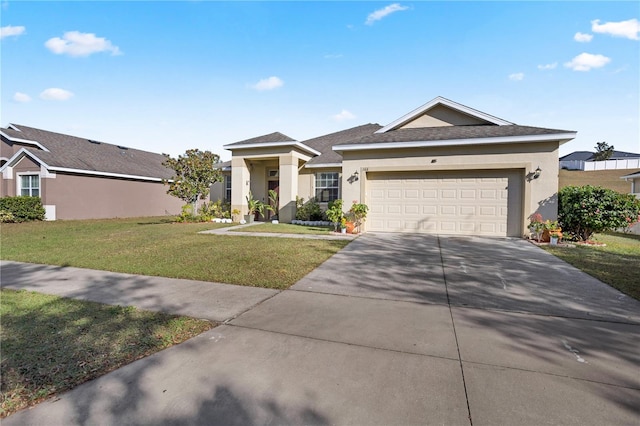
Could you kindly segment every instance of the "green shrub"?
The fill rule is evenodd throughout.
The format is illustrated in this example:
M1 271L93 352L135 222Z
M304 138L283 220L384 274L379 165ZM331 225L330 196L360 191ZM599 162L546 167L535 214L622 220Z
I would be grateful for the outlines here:
M15 197L6 197L0 198L0 211L2 211L2 221L4 222L6 218L13 216L11 222L22 222L40 220L44 220L45 216L45 210L39 197L23 196L17 196Z
M318 203L314 196L306 203L304 203L304 199L296 196L296 219L300 220L309 221L316 221L323 220L323 213Z
M564 234L573 239L587 241L595 233L614 230L620 228L625 228L638 221L640 214L640 201L633 194L622 194L609 189L587 185L582 187L570 186L561 189L558 194L558 220Z
M210 221L216 218L231 218L230 207L230 203L223 203L222 200L218 200L214 202L205 202L199 209L199 219L202 221Z

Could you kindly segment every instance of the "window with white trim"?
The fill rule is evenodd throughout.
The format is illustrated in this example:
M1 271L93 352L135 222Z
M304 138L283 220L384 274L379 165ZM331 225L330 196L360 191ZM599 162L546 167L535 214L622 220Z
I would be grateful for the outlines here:
M225 198L226 202L230 202L231 200L232 189L231 180L231 175L225 175L224 181L225 183Z
M328 202L333 201L339 198L339 172L321 172L316 174L315 185L317 202Z
M31 175L20 175L20 188L19 188L21 196L27 196L40 197L40 176L37 174L33 174Z

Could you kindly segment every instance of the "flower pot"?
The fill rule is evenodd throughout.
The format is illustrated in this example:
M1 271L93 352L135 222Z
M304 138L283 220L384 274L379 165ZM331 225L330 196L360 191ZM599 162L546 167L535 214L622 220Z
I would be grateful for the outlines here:
M346 233L352 234L355 233L355 224L352 222L347 221L346 224Z
M342 234L346 234L347 233L347 229L345 228L341 228L341 230L340 230Z
M551 235L550 238L550 245L557 245L558 243L558 236L554 235Z
M252 214L248 214L250 215L244 215L244 219L246 223L253 223L254 221L254 215Z

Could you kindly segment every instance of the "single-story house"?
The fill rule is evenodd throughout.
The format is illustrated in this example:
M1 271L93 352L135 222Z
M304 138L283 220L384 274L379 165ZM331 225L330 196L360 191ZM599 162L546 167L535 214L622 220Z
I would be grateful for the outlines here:
M595 158L596 153L588 151L575 151L559 158L559 169L591 171L610 169L625 169L640 168L640 154L614 150L610 158L605 161L596 161Z
M631 183L630 193L635 195L636 197L640 199L640 172L636 172L628 175L622 176L621 178ZM630 227L629 232L634 233L632 234L640 235L640 222Z
M638 173L633 173L628 175L622 176L621 179L623 179L631 183L631 189L630 193L636 195L637 198L640 198L640 172L636 172Z
M279 193L280 222L289 222L295 217L297 196L308 200L312 196L323 206L339 197L344 200L346 211L355 200L370 207L365 226L366 231L436 233L472 235L519 236L525 235L531 214L540 212L545 219L557 218L558 160L559 146L575 137L577 132L518 125L441 97L440 96L386 125L367 124L300 142L279 132L225 145L232 154L231 164L222 168L228 179L214 191L211 197L230 198L231 208L247 213L246 198L250 191L254 197L267 202L268 189L277 189Z
M161 181L173 177L173 171L161 164L166 159L163 155L130 148L14 124L0 130L0 196L28 195L41 197L45 209L47 220L155 216L179 213L183 202L177 198L166 194L167 188Z

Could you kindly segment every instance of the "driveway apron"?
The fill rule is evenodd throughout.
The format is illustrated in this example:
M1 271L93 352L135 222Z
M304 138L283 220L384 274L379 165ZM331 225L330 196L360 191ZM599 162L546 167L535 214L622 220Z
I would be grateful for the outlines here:
M288 290L266 298L246 312L228 317L224 324L182 344L140 360L31 409L5 419L2 424L244 424L448 424L452 425L633 424L640 423L640 304L522 240L390 234L364 234Z

